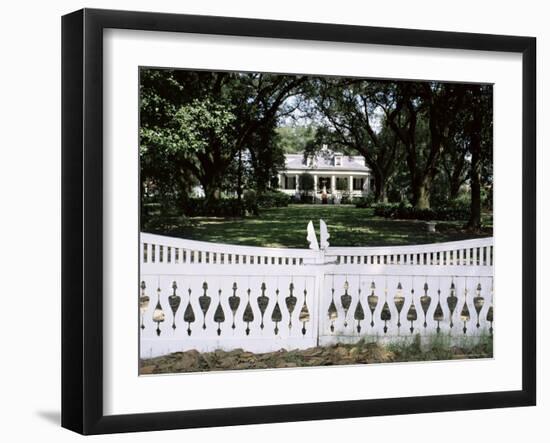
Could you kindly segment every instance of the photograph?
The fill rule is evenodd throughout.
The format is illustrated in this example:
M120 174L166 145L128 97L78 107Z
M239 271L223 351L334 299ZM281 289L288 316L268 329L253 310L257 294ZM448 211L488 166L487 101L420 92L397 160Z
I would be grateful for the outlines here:
M141 66L139 70L139 282L135 285L139 301L136 317L140 375L232 370L272 369L493 358L494 315L493 244L493 84L326 76L301 73L234 72Z
M294 4L266 17L245 7L214 10L198 4L196 12L84 8L63 14L61 22L61 70L45 71L61 88L60 116L61 160L56 177L61 187L61 262L46 257L33 268L61 286L61 340L44 339L61 347L58 353L39 345L37 352L61 358L61 366L48 365L61 385L60 426L83 435L160 431L204 432L242 439L241 425L264 438L266 426L335 440L345 433L363 436L366 424L382 439L390 428L409 441L412 427L429 427L438 438L467 416L484 417L469 433L493 440L495 435L520 437L523 429L501 423L533 423L541 417L537 378L538 347L539 240L541 163L537 162L538 72L543 21L518 21L520 10L494 21L494 8L481 8L475 15L458 10L432 21L439 8L397 8L390 18L378 6L322 9ZM27 251L52 252L50 247L21 248L21 238L32 238L28 228L8 250L23 253L21 282L34 278ZM20 344L35 342L34 331L14 327L25 339L7 341L41 363L45 359ZM33 159L24 148L21 164L51 176L53 167ZM18 359L15 368L34 370L37 365ZM59 230L48 229L43 241L57 240ZM13 115L28 116L28 102L10 100L26 109ZM42 188L27 180L32 195ZM36 124L50 131L52 125L39 119ZM54 305L41 296L45 312ZM27 199L9 191L26 206ZM266 438L280 441L277 431Z

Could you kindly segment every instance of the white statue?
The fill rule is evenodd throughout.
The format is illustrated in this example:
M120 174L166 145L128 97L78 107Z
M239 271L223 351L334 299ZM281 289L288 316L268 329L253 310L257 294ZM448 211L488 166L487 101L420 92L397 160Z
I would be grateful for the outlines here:
M314 226L311 220L310 220L307 227L307 236L306 238L309 243L309 248L315 250L319 250L319 246L314 228Z
M328 238L329 239L330 238L330 234L328 232L327 226L325 222L321 218L320 223L320 246L321 250L326 250L329 246Z

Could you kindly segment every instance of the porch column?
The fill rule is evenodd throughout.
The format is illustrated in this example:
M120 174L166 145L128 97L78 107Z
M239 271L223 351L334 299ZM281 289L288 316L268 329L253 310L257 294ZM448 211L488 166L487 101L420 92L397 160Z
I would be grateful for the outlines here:
M278 174L278 187L279 189L283 189L284 185L283 181L282 180L282 174Z
M314 182L314 194L316 195L318 191L318 176L315 174L313 174Z
M337 176L333 175L331 177L331 192L334 193L336 189L336 177Z
M297 194L299 191L299 175L296 175L295 178L295 188Z
M349 188L350 198L353 193L353 179L354 179L353 175L350 175L348 179L349 181Z

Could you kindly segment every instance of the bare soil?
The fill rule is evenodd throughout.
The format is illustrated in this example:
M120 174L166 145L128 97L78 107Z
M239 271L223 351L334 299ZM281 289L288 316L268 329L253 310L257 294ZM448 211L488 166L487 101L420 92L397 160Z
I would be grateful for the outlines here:
M434 348L423 350L414 344L403 346L385 346L375 343L360 343L352 345L341 344L330 346L288 351L282 349L278 351L265 353L257 353L247 352L241 349L236 349L229 351L217 350L213 352L201 353L195 350L174 353L164 356L148 359L141 359L140 364L140 375L152 374L253 369L304 367L359 364L387 363L392 362L442 360L473 358L487 358L492 357L492 347L482 346L476 346L472 348L451 347L444 349Z

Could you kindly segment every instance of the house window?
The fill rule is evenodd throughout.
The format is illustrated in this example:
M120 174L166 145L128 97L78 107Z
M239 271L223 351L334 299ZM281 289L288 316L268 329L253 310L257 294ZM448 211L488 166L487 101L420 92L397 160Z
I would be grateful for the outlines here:
M354 178L353 181L353 190L360 191L362 191L364 186L364 178Z
M335 156L335 166L341 166L342 164L342 157L340 156Z

